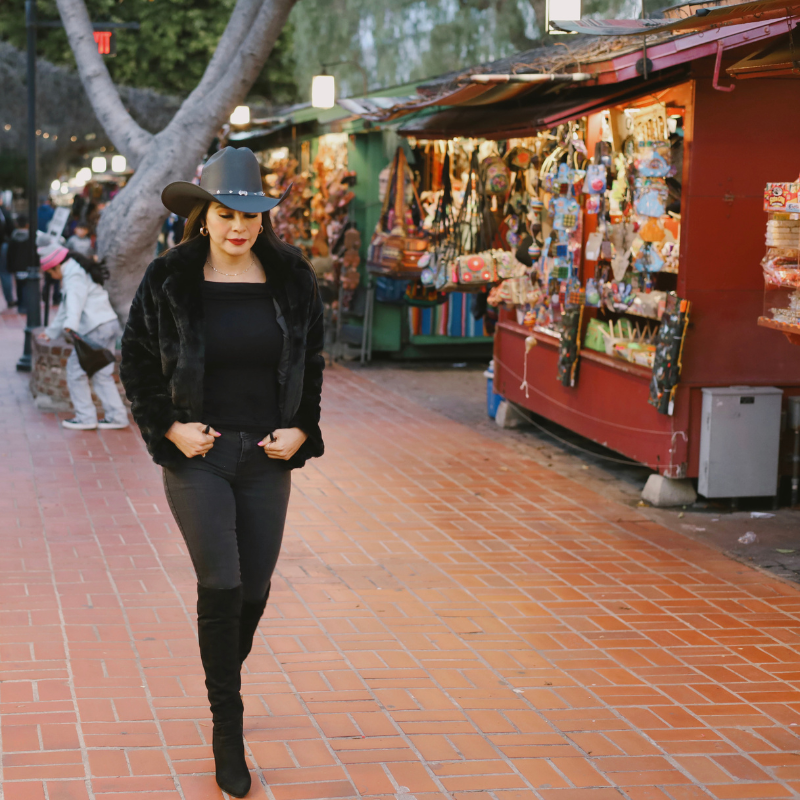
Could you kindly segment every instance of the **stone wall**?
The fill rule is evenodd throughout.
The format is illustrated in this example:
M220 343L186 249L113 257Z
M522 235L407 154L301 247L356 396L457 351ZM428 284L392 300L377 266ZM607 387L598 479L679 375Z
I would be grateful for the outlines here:
M32 344L32 369L30 387L37 409L49 411L73 411L66 380L66 362L73 349L71 345L61 338L44 342L36 337L40 330L35 330ZM128 406L121 383L119 382L118 367L113 374L123 400ZM98 410L102 412L102 408L97 398L93 396ZM121 356L117 351L117 364Z

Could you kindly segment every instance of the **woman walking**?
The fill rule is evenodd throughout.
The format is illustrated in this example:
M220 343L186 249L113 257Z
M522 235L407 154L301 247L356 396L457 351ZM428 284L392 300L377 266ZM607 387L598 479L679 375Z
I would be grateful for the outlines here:
M43 242L37 248L41 270L52 279L63 282L62 301L55 319L38 337L43 340L56 339L64 333L76 332L100 347L114 352L120 331L118 319L103 285L108 273L104 265L70 250L57 240L39 232L36 240ZM91 384L104 409L105 417L99 420L91 392L90 379L79 362L77 350L73 349L66 363L66 378L71 401L75 411L75 417L61 421L63 428L76 430L121 429L128 427L129 423L127 412L113 377L115 362L110 363L92 375Z
M199 645L213 721L213 748L218 786L235 797L244 797L251 783L244 754L240 672L268 599L271 577L279 555L290 490L290 471L324 452L319 425L323 361L322 307L313 271L299 251L278 239L267 212L281 201L264 195L258 161L249 149L227 147L206 163L199 186L184 182L170 183L161 195L166 208L187 219L182 242L151 263L134 298L122 344L121 377L143 437L155 462L162 466L166 497L187 545L197 577Z

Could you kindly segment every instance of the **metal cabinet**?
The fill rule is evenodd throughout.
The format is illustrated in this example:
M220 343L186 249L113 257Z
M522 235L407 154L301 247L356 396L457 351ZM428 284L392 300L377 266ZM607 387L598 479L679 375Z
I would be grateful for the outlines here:
M703 399L698 490L701 495L710 498L725 498L771 496L777 495L782 390L772 387L733 386L735 387L702 388Z

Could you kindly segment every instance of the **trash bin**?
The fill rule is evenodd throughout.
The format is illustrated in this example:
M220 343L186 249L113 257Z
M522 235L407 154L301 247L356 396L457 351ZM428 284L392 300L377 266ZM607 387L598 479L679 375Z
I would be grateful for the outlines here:
M487 414L491 419L495 419L498 408L504 398L500 395L494 392L493 383L494 372L493 369L493 361L491 361L488 368L484 373L487 380Z

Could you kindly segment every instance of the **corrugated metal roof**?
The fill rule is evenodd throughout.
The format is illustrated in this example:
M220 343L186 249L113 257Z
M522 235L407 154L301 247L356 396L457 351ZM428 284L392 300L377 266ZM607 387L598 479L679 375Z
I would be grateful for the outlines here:
M567 43L559 43L518 54L514 57L481 65L421 86L414 100L401 102L390 108L376 111L366 117L383 123L436 107L461 108L492 106L493 116L504 103L515 100L526 107L542 102L542 92L575 97L581 84L547 85L519 83L485 84L473 82L473 75L506 73L510 76L535 73L582 73L590 75L593 85L615 84L644 77L656 78L658 73L716 53L720 47L726 50L768 39L789 31L797 21L794 16L762 23L750 23L717 27L703 31L686 33L668 31L640 37L623 36L607 37L580 36ZM754 3L741 4L752 9Z

